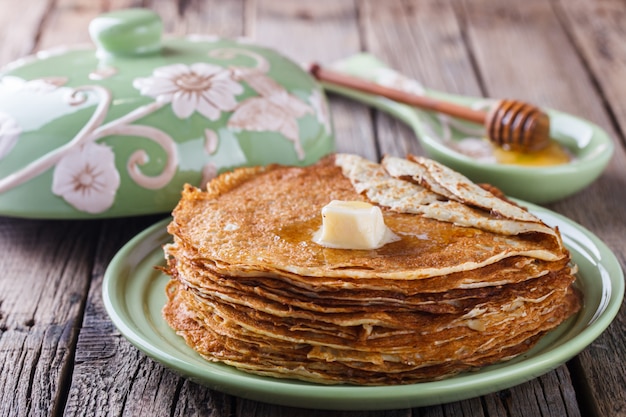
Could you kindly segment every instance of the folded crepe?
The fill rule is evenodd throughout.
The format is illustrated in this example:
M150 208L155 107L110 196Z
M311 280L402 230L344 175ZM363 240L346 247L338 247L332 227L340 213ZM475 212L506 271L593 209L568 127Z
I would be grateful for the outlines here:
M239 169L219 176L208 184L206 192L187 185L168 228L174 242L164 247L171 280L167 287L168 301L162 312L167 322L190 346L210 361L226 363L249 373L329 384L349 383L367 385L398 384L437 379L512 358L530 349L543 335L577 312L582 302L574 285L576 269L557 229L548 226L525 209L502 197L495 189L480 186L440 164L422 157L385 157L380 165L354 155L336 154L308 167L269 166ZM333 249L314 243L313 236L322 225L321 209L333 200L364 201L381 207L385 224L398 238L373 250Z

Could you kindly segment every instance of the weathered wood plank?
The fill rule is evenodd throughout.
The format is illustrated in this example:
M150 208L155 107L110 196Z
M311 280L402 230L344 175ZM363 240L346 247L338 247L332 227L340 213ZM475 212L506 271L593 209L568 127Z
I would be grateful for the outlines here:
M299 63L307 64L315 61L328 65L360 51L361 47L357 18L357 9L354 0L337 1L333 0L306 2L295 0L282 1L278 0L258 0L255 8L249 9L248 24L246 34L259 43L274 48ZM374 140L370 112L365 106L356 106L348 100L333 96L330 104L338 151L355 153L373 160L378 159L379 155Z
M94 267L94 276L78 341L73 378L64 412L65 416L128 415L181 415L202 416L213 410L215 416L229 416L230 401L225 395L212 392L180 377L144 355L123 338L110 321L104 309L101 289L104 272L110 260L121 246L136 233L156 221L158 216L133 219L106 221L97 255L97 263Z
M206 415L209 410L213 410L215 416L230 416L230 401L224 394L214 393L182 378L144 355L123 338L108 318L102 302L102 281L107 265L121 246L137 233L158 220L163 216L150 216L138 218L105 221L96 255L92 283L86 305L84 319L77 343L73 374L63 415L69 416L128 415Z
M584 79L588 82L582 83L575 76L570 79L572 89L577 91L576 101L570 104L574 113L595 122L608 131L615 140L616 154L606 173L596 185L600 194L589 196L601 202L596 204L595 213L584 213L584 207L580 207L575 213L585 225L601 236L615 251L619 255L626 253L626 242L620 232L625 224L623 216L615 216L623 206L623 191L626 187L626 177L623 173L626 162L624 158L626 123L626 109L623 98L626 91L624 80L626 76L626 49L623 42L623 36L626 23L626 5L622 2L613 1L592 2L577 1L558 3L556 9L562 17L562 24L566 26L575 44L579 46L580 66L585 66L590 73ZM622 256L622 265L626 264ZM565 97L563 104L569 100Z
M82 44L92 44L88 31L88 26L90 21L101 13L117 8L130 7L137 7L141 6L141 0L114 0L110 1L104 0L91 1L77 0L56 0L54 7L51 12L47 15L42 28L41 36L37 45L37 49L45 49Z
M561 26L549 2L541 0L530 0L523 3L513 4L503 1L492 2L486 1L471 2L466 0L458 3L459 16L466 26L467 41L471 50L487 96L498 98L513 97L543 106L552 107L571 112L578 110L585 105L582 101L594 93L587 84L578 89L573 86L586 79L587 75L579 60L574 46ZM589 105L591 111L593 106Z
M245 12L243 1L212 2L191 1L152 0L145 5L161 15L168 17L164 21L164 33L174 35L201 34L216 35L222 37L238 37L243 35Z
M626 71L626 49L623 41L626 34L626 5L620 0L606 0L593 2L577 1L558 1L554 3L557 12L562 16L563 22L577 46L577 50L584 65L589 67L591 79L596 85L614 116L622 136L626 131L626 104L624 100L626 93L626 83L623 82Z
M596 3L528 0L521 4L502 1L395 1L353 0L312 2L267 0L214 1L122 0L67 0L32 2L0 1L0 65L36 49L89 41L86 24L100 12L121 7L147 5L163 15L167 33L216 33L223 36L249 35L301 62L316 60L327 64L365 48L432 88L463 94L517 97L571 112L590 119L607 129L616 139L618 151L606 174L587 191L551 206L594 231L614 249L625 266L626 246L622 213L626 186L624 143L626 112L623 106L625 53L622 44L625 13L623 3L605 0ZM159 415L268 416L272 415L333 416L478 416L581 415L571 381L577 377L590 380L588 409L601 415L623 416L626 409L623 390L626 314L624 310L609 331L576 359L573 378L565 366L523 385L480 398L440 406L370 413L291 409L240 399L206 389L174 374L133 348L113 327L103 308L100 288L105 267L122 244L157 218L156 217L92 222L50 222L0 218L0 266L3 272L0 282L0 415ZM411 131L396 120L344 99L331 97L339 151L354 152L375 160L383 153L421 152ZM84 309L83 329L77 334Z
M361 4L360 12L362 28L367 50L407 77L417 80L425 87L448 92L478 96L482 95L478 81L473 71L469 55L463 40L462 31L451 4L446 2L428 1L417 2L364 0ZM413 131L395 119L383 113L376 113L376 132L381 153L399 156L404 156L409 153L418 154L424 153Z
M62 404L59 400L71 368L74 345L81 320L85 297L89 286L91 261L95 248L93 237L99 233L99 224L94 222L64 222L27 220L0 218L0 267L3 272L0 278L0 398L0 415L25 416L48 416L58 411Z
M2 0L0 3L0 35L0 67L19 58L30 54L34 51L40 32L40 27L50 6L51 1L22 2L18 2L10 0Z
M563 366L553 371L520 386L498 392L484 397L484 403L485 415L490 416L501 415L513 417L542 416L579 416L583 415L579 409L575 393L571 388L571 378L567 367Z
M368 51L381 58L393 68L408 76L421 82L425 87L452 93L480 96L482 92L472 65L470 56L463 39L463 29L455 14L452 1L428 1L410 2L399 0L381 2L373 0L362 0L360 10L365 46Z
M297 62L307 63L314 60L326 64L342 59L348 54L358 52L361 46L356 18L356 6L353 0L336 1L330 0L323 0L309 3L293 0L282 1L278 0L256 0L255 17L250 17L246 33L262 44L274 47Z
M62 0L57 8L47 16L42 28L43 30L37 46L37 50L43 50L60 47L87 44L92 43L87 30L89 21L100 13L105 10L99 2L83 4L78 4ZM63 30L57 30L60 28L67 28L72 27L73 31Z
M409 417L414 416L409 409L403 410L375 411L342 411L306 409L291 407L278 407L263 403L251 401L242 401L238 410L237 416L245 417L252 416L277 416L282 415L287 416L310 417L377 417L383 415L386 417Z

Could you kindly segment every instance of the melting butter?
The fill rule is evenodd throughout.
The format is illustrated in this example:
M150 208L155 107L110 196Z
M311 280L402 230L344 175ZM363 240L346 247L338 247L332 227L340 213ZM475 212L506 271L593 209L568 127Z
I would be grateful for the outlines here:
M381 209L377 206L361 201L346 201L334 200L322 208L322 227L313 235L313 241L322 246L331 248L344 249L370 250L379 248L389 243L400 239L385 225Z

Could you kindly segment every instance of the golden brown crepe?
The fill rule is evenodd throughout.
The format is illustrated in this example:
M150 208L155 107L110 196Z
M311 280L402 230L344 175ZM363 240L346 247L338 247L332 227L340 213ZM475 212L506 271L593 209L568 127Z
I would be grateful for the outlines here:
M187 185L168 228L175 241L165 247L171 279L167 289L168 302L163 311L166 321L196 350L210 361L222 362L256 374L328 384L346 383L367 385L408 383L440 378L514 357L530 349L543 334L561 323L580 308L580 295L573 287L576 270L558 232L522 208L471 182L466 178L433 161L417 157L384 159L379 165L354 155L338 154L305 168L276 166L245 168L224 174L209 183L205 192ZM313 233L321 227L321 209L332 200L365 201L381 206L385 223L400 239L375 250L330 249L312 242Z

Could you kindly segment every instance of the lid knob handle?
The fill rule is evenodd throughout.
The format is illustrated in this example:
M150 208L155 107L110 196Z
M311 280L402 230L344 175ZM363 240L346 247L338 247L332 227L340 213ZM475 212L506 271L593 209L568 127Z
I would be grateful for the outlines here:
M155 53L161 50L161 38L163 27L162 22L158 14L148 9L135 8L114 11L102 14L92 20L89 26L89 32L92 39L98 49L98 53L102 55L131 56L141 56Z

